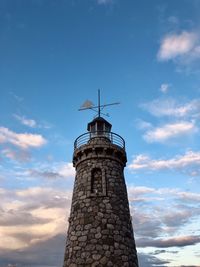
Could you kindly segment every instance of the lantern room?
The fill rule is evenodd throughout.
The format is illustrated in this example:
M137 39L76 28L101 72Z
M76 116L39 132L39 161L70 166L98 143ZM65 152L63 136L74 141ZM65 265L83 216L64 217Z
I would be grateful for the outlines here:
M111 129L112 125L107 121L103 118L99 116L89 123L88 122L87 130L94 136L98 135L103 136L107 136L110 131L111 133Z

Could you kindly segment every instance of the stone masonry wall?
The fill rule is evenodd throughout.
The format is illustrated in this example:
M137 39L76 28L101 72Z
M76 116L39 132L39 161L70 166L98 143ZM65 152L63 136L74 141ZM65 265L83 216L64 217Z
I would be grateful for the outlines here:
M109 145L109 149L101 151L102 143L101 146L93 144L85 145L81 151L81 156L77 155L76 150L74 156L74 160L76 168L76 173L70 217L64 263L64 267L93 267L97 266L134 267L138 267L137 255L133 233L126 188L123 172L126 156L122 155L123 160L119 160L118 153L118 149L113 145ZM95 192L91 191L91 185L93 177L93 170L98 170L98 176L101 172L101 182L102 190Z

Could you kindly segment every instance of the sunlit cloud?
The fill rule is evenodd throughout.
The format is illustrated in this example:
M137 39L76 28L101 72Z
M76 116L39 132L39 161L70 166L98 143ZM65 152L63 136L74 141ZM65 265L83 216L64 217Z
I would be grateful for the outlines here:
M197 34L193 32L189 32L183 31L182 33L178 34L174 34L174 33L166 35L162 40L158 54L158 59L162 61L173 59L179 56L184 55L191 52L193 48L195 52L196 48L197 49L195 46L197 42L198 38Z
M152 115L160 119L168 119L168 122L164 121L159 122L160 126L156 127L149 123L150 127L137 127L144 130L145 130L143 137L146 142L151 143L164 143L171 140L175 141L178 138L184 136L191 136L198 133L198 118L200 114L200 99L194 99L190 101L184 102L179 102L173 98L158 98L140 105L141 108L147 111Z
M194 122L181 121L181 122L174 123L170 123L160 127L156 127L147 131L143 136L144 140L148 142L149 143L153 143L158 142L162 143L171 139L178 138L178 137L190 134L197 132L197 128Z
M50 188L45 188L38 187L34 188L31 188L19 190L4 190L0 192L1 199L0 220L0 233L1 241L0 248L12 250L26 248L36 243L41 242L61 233L64 233L67 225L66 215L69 215L71 199L71 191L63 191Z
M154 192L157 191L153 188L143 186L131 187L132 186L128 187L129 196L132 195L137 196L143 194L141 195Z
M180 201L189 202L196 202L196 203L200 202L200 194L191 192L177 192L177 195L178 199L182 200Z
M64 163L57 166L57 171L61 176L66 177L71 177L75 175L75 170L72 163Z
M40 147L44 145L47 141L43 136L39 134L23 133L16 133L4 127L0 127L0 143L9 143L23 149L27 149L33 147Z
M179 172L185 173L192 176L194 171L199 174L200 174L200 153L199 151L195 152L191 150L184 153L186 154L181 155L177 155L174 157L170 159L153 159L147 155L141 154L138 155L133 158L132 163L128 165L128 168L135 171L144 170L158 171L161 170L175 170Z
M128 168L134 170L147 169L154 170L173 169L181 169L190 167L195 165L200 167L200 152L187 151L184 155L178 155L173 158L169 159L152 159L147 155L145 155L141 154L136 156L133 160L131 164L129 164Z
M166 61L170 61L170 60L174 62L176 66L176 71L181 72L183 71L189 74L192 73L199 73L200 51L200 36L198 32L196 31L187 32L189 31L184 31L179 34L174 33L170 33L166 35L162 38L159 50L157 54L157 59L162 62Z
M171 98L166 98L164 99L156 99L152 101L145 103L141 104L140 107L141 107L145 110L146 110L151 114L157 117L168 116L170 116L180 118L190 116L195 117L199 116L200 112L200 100L198 99L194 99L185 103L178 103L175 99Z
M31 119L27 119L26 117L17 115L18 114L13 114L14 117L22 124L29 127L33 128L37 126L37 124L35 120Z

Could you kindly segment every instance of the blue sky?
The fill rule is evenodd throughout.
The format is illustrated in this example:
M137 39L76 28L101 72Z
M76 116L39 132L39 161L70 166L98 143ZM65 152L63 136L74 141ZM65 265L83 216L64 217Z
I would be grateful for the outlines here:
M102 103L118 102L122 104L106 109L110 116L106 118L113 126L112 130L125 138L128 160L125 172L139 258L141 267L165 266L178 267L200 266L200 231L199 227L200 211L200 145L199 141L200 93L200 2L195 0L155 1L115 0L17 0L1 0L0 5L0 170L0 195L1 199L0 218L0 267L16 266L47 267L62 267L67 224L69 214L74 177L74 170L72 166L73 142L78 136L86 131L88 122L93 119L94 114L89 111L77 111L83 102L88 99L97 104L97 89L101 89Z

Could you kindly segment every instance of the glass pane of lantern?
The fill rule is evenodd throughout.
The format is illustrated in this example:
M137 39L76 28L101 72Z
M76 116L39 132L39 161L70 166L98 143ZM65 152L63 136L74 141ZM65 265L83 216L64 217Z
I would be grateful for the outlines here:
M91 132L95 132L95 125L92 125L91 128Z
M100 123L96 126L98 127L98 131L102 132L103 130L103 125L104 124Z

